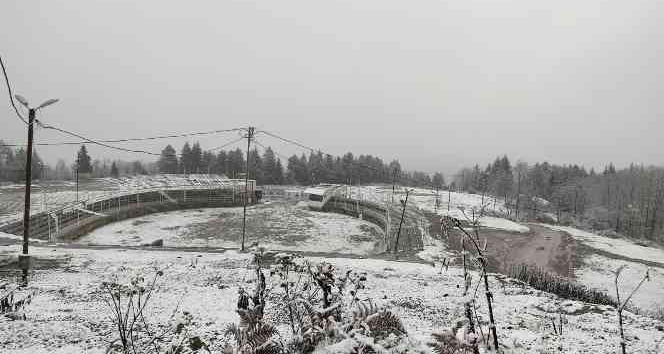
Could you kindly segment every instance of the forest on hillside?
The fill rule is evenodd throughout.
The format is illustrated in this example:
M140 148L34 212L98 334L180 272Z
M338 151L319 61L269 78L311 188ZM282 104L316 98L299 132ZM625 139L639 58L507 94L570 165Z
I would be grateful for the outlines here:
M618 169L612 164L608 164L601 173L576 165L558 165L545 162L530 164L520 161L513 165L507 156L497 158L482 169L477 163L474 167L464 168L455 175L450 187L469 192L499 196L505 199L510 208L513 217L518 218L542 216L544 211L552 212L551 218L558 222L599 230L609 231L652 240L664 241L664 168L632 164L627 168Z
M446 183L442 173L431 174L419 171L405 171L397 159L387 163L377 157L370 155L355 155L349 152L341 156L333 156L319 151L287 157L279 155L270 147L261 147L262 152L255 148L249 151L249 177L263 185L278 184L289 184L312 185L320 183L347 183L354 184L387 183L443 188ZM239 148L228 150L203 150L198 142L192 143L186 142L178 152L173 146L167 145L156 162L131 161L100 159L90 156L84 144L73 157L74 163L68 164L61 158L53 168L42 160L36 150L33 154L33 178L38 179L72 179L77 171L91 177L117 177L125 175L136 175L162 173L200 173L223 174L231 178L243 178L246 168L246 152ZM11 149L0 142L0 181L19 182L24 181L25 153L23 148Z
M541 162L530 164L520 161L513 164L507 156L498 157L482 169L479 164L461 169L447 185L443 174L404 170L398 160L386 161L371 155L355 155L349 152L341 156L333 156L319 151L286 157L278 154L270 147L261 147L262 152L255 148L249 151L249 177L257 180L259 185L297 184L312 185L320 183L372 184L381 183L456 190L496 196L504 199L509 208L510 216L517 219L545 217L552 221L646 238L664 241L664 168L633 164L620 170L610 163L600 172L577 165L560 165ZM203 150L198 142L192 143L186 142L178 152L172 145L167 145L156 162L102 160L91 157L83 144L69 165L61 158L53 168L43 161L36 150L33 154L32 165L34 179L72 179L77 171L91 177L109 177L161 173L204 173L223 174L231 178L243 178L246 167L246 152L240 149L211 151ZM24 148L11 149L0 142L0 181L23 182L26 156Z

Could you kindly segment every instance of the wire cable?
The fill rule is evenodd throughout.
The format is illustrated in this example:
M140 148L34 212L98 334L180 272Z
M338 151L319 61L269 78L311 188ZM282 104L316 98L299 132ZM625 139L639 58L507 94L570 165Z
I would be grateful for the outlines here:
M4 63L2 60L2 57L0 57L0 65L2 68L3 73L7 87L10 100L12 106L18 117L23 123L28 124L28 123L25 118L21 115L18 109L15 104L13 97L11 86L7 75Z
M302 144L293 140L282 137L270 132L264 130L260 130L255 134L263 133L270 136L283 141L300 147L310 151L313 152L321 149L315 149Z
M245 139L245 137L240 137L223 145L210 149L206 150L210 152L214 151L219 150L220 150L230 145L238 142Z
M334 156L336 155L330 154L325 152L320 149L315 149L311 147L302 144L296 141L282 137L276 134L264 130L260 130L256 133L263 133L267 135L272 137L302 148L307 150L313 153L313 152L317 151L322 153L326 155ZM385 172L384 170L355 161L352 161L351 164L352 164L378 172Z
M109 145L102 142L96 141L85 137L79 134L62 129L55 126L49 125L44 125L40 123L43 129L49 129L58 131L65 134L70 135L83 140L86 142L108 148L121 151L135 153L141 153L149 155L157 156L161 156L161 154L142 150L127 149L125 148Z
M138 141L143 141L164 139L186 137L192 136L209 135L227 132L240 131L246 130L246 128L235 128L231 129L215 130L210 131L186 133L156 136L148 137L130 138L106 140L96 140L97 142L104 143L114 143ZM40 146L52 146L79 145L88 142L86 139L85 141L71 142L56 142L38 143L33 145ZM24 144L0 144L0 146L11 147L21 147L26 145Z

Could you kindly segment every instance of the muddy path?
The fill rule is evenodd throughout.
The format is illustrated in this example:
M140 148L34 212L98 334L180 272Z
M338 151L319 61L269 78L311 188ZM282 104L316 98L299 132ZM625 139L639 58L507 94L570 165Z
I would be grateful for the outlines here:
M553 272L566 277L574 278L574 267L581 263L576 250L577 245L569 234L545 228L536 224L525 224L531 229L527 234L487 228L480 229L480 239L482 244L486 238L489 271L495 272L508 273L512 266L522 264L537 266L549 272ZM448 236L448 243L450 250L461 251L461 231L455 230ZM430 231L432 235L440 235L440 222L438 217L430 216Z

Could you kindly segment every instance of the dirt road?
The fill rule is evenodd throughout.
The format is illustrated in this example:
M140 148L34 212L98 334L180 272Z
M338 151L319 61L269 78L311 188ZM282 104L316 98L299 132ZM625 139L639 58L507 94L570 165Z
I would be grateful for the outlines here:
M519 233L485 228L480 231L480 238L482 242L486 237L490 271L507 272L512 265L525 264L537 266L547 271L556 273L566 277L574 277L573 269L577 261L575 249L576 246L572 237L564 232L554 231L535 224L526 224L531 230L527 233ZM449 243L450 249L459 250L461 246L460 239L461 234L458 230L450 234ZM431 232L439 231L439 225L436 220L432 218Z

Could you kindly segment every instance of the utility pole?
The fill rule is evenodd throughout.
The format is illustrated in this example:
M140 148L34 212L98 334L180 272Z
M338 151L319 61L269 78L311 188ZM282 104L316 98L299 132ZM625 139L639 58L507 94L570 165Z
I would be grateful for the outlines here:
M405 215L405 212L407 204L409 194L411 191L411 189L407 189L409 190L406 190L406 194L405 201L403 205L402 213L395 243L394 248L394 253L396 256L398 249L398 244L401 230Z
M448 199L447 208L448 212L450 211L451 195L451 189L448 185Z
M29 266L29 257L28 253L29 249L30 223L31 189L32 169L33 139L34 124L36 120L36 111L42 108L57 102L57 99L50 99L35 108L30 107L27 100L19 94L13 96L24 106L28 109L28 139L25 174L25 192L24 207L23 230L23 236L22 253L19 257L19 264L23 271L23 281L27 286L27 277Z
M517 194L515 204L515 215L517 222L519 218L519 205L520 197L521 177L521 171L520 168L518 172L517 183Z
M392 189L391 203L395 202L394 201L395 187L395 183L397 172L396 166L393 170Z
M23 236L22 255L26 257L28 256L28 249L30 229L31 184L32 172L32 165L33 137L33 130L36 110L32 108L29 108L28 123L28 142L26 156L25 193L23 226ZM26 272L28 268L24 268Z
M77 154L76 165L75 177L76 181L76 201L78 204L79 198L79 172L80 156L81 155Z
M248 127L247 138L246 168L245 171L245 183L243 203L243 223L242 234L241 247L241 251L245 251L246 220L246 210L248 197L248 178L249 168L250 148L250 144L254 134L254 127Z

